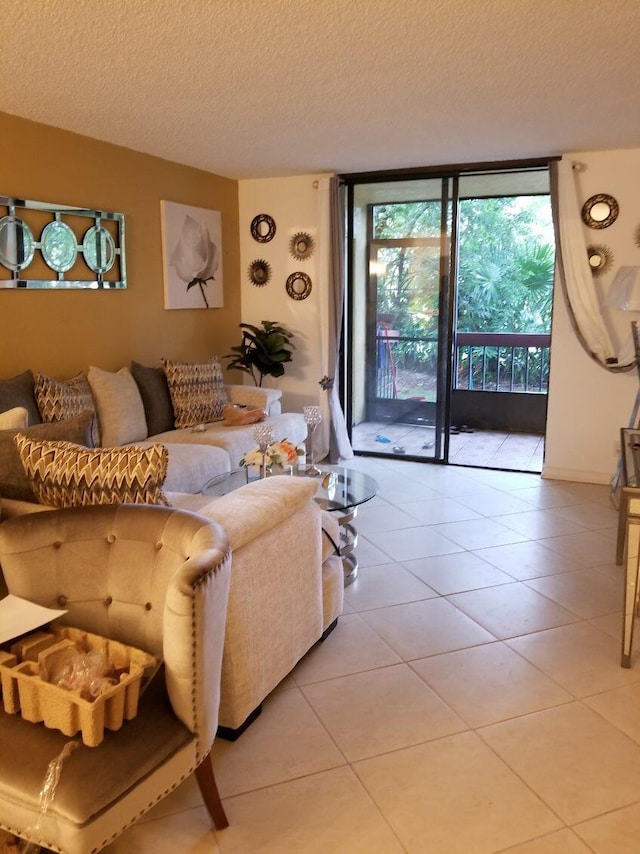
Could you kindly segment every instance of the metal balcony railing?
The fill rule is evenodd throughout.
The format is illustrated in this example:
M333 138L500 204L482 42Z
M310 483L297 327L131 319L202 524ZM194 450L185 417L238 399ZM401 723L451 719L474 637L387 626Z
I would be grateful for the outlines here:
M465 333L456 334L455 388L464 390L546 394L548 389L550 346L550 334L502 333ZM422 381L425 390L435 387L437 356L437 339L405 336L399 335L394 331L379 328L377 338L376 396L380 399L395 399L403 397L403 375L411 371L414 383Z
M458 333L456 337L456 388L461 389L518 393L533 393L546 394L548 390L550 343L550 334L505 333Z

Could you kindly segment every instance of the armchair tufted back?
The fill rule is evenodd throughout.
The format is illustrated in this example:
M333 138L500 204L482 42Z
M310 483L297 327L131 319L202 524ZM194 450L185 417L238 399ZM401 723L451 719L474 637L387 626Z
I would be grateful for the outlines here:
M63 622L143 649L164 658L168 691L175 712L193 732L207 721L205 738L215 735L219 696L219 685L231 559L224 530L216 523L186 511L151 505L107 505L56 510L17 517L0 524L0 563L9 592L48 607L69 609Z

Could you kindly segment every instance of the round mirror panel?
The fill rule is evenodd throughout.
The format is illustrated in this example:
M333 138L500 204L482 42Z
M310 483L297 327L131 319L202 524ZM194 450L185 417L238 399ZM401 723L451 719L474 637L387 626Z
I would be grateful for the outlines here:
M109 233L103 226L98 225L90 227L84 237L82 246L85 262L90 269L99 274L103 274L109 271L113 265L115 260L115 248L113 239Z
M264 243L271 241L275 235L276 231L276 224L273 218L267 214L259 214L251 221L251 233L254 239L259 242Z
M33 259L35 251L35 242L31 229L24 221L17 217L10 215L0 218L0 264L12 271L17 272L28 266Z
M292 299L299 300L305 299L310 295L312 288L312 283L310 277L306 274L302 272L295 272L289 276L286 282L286 289L288 294Z
M605 194L596 194L588 199L584 204L581 213L583 221L587 226L596 229L606 228L613 224L618 217L619 207L616 199L609 195Z
M59 221L53 221L46 225L41 235L41 249L42 255L47 265L56 272L63 273L69 270L76 261L78 250L76 238L71 228L67 225Z

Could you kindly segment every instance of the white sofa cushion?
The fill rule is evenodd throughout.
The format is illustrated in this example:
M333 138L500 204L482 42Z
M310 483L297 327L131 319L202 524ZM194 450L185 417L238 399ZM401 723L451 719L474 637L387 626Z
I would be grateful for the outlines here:
M225 426L223 422L215 422L204 425L204 431L195 431L190 428L181 428L150 436L148 441L167 443L212 445L223 449L229 456L231 470L237 469L244 453L256 447L254 433L255 425L237 426ZM301 445L306 437L307 431L303 416L299 413L286 413L260 421L261 425L269 425L274 433L274 440L288 439L296 445Z
M167 475L164 486L165 492L187 493L198 494L210 480L229 471L230 467L228 454L222 449L211 445L182 444L170 442L163 442L168 454L168 466ZM138 447L148 447L154 443L148 442L138 442ZM210 499L203 497L205 502Z
M0 430L17 429L25 429L28 425L28 413L26 407L19 406L0 413Z

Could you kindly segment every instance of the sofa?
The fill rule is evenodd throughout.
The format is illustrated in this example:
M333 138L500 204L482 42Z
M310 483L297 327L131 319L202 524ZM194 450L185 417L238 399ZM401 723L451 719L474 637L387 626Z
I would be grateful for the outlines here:
M202 363L166 362L166 367L148 367L134 361L116 372L106 371L91 365L86 372L62 381L28 369L18 376L0 381L0 414L10 410L25 410L26 423L20 425L44 438L67 439L60 425L88 410L94 414L90 443L96 446L147 445L161 442L170 451L165 489L171 492L198 493L210 479L237 468L244 453L255 447L254 424L228 427L223 417L224 406L230 404L265 412L264 423L271 428L275 440L287 439L300 447L305 441L307 429L302 413L282 413L281 392L275 389L224 384L218 359ZM2 477L2 447L0 443L0 494L11 499L19 497L7 489ZM77 430L68 433L68 440L79 442ZM170 385L167 371L172 369L174 382ZM0 442L4 436L0 417Z
M41 421L50 414L45 396L35 397L35 379L31 371L0 383L0 429L5 415L26 408L31 427L0 430L0 519L52 509L47 503L38 503L32 485L16 452L15 433L31 438L33 444L47 445L50 436L68 450L67 442L88 452L95 437L94 425L97 415L99 454L139 455L161 447L168 457L162 495L171 506L192 511L223 525L232 550L232 571L223 659L219 722L221 735L235 739L259 713L263 700L291 670L302 656L334 627L343 605L343 568L335 544L339 542L338 521L312 501L318 486L315 480L280 476L256 481L214 500L200 493L205 482L236 467L243 452L255 446L252 426L226 428L222 422L198 421L196 425L157 430L162 424L153 409L149 389L136 395L130 381L135 377L133 369L112 374L89 370L86 380L77 382L85 396L89 378L91 401L86 398L77 414L54 421ZM265 409L275 437L301 442L307 430L302 416L281 414L278 391L224 385L224 399ZM131 424L141 425L140 408L144 411L147 435L141 440L133 438ZM52 382L49 397L63 398L65 390ZM159 369L148 369L160 384ZM131 418L131 409L139 409L137 418Z

